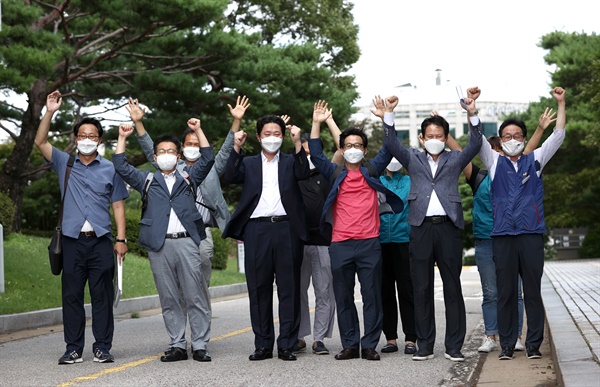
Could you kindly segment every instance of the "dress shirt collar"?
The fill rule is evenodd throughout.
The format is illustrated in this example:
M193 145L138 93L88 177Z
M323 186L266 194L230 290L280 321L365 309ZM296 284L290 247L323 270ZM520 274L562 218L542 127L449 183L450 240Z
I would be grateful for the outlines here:
M266 157L263 150L262 152L261 150L261 158L262 162L269 162ZM278 151L275 156L273 160L271 161L275 161L277 162L279 161L280 151Z

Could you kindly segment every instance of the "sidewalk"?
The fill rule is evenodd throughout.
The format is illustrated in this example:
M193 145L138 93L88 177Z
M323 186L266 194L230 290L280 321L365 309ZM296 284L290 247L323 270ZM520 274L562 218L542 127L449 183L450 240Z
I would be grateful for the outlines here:
M542 295L544 302L557 375L559 384L569 387L582 386L600 386L600 259L586 259L584 260L556 261L545 262L544 275L542 281Z

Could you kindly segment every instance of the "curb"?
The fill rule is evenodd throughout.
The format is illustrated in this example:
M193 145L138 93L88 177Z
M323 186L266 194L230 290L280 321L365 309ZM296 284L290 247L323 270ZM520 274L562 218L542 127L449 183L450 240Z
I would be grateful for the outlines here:
M549 338L555 361L556 374L559 385L574 387L579 386L584 387L597 385L600 378L600 368L582 335L562 299L545 273L542 277L542 294L549 331Z
M62 307L43 310L4 315L0 315L0 334L23 330L39 328L46 326L62 324ZM158 295L140 297L121 300L117 308L113 308L114 315L124 314L139 311L160 308L160 303ZM247 286L245 282L237 284L218 286L209 288L210 295L211 299L247 293ZM87 318L91 318L91 304L85 304L84 306Z

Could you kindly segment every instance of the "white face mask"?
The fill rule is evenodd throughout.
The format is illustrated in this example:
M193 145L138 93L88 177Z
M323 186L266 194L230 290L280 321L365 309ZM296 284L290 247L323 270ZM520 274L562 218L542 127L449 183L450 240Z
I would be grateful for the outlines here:
M262 140L261 141L261 145L264 151L268 153L276 153L280 148L282 144L283 139L279 137L271 136L260 139Z
M169 171L175 168L175 166L177 162L177 156L175 155L168 154L165 154L157 156L156 161L158 166L161 171Z
M435 139L429 139L431 140L424 141L424 146L428 153L432 155L437 155L441 153L445 148L445 142Z
M96 152L98 146L98 142L90 140L91 139L84 139L86 140L77 141L77 148L79 152L80 153L84 155L90 155Z
M314 170L316 168L314 164L312 163L310 155L307 156L307 157L309 164L309 166L310 170Z
M186 159L187 160L193 162L199 159L200 157L200 148L198 147L187 147L183 148L183 154Z
M395 172L399 171L402 167L401 163L395 158L392 158L391 162L389 164L386 168L387 170L391 172Z
M364 157L364 153L362 150L354 148L350 148L352 149L345 150L343 154L344 158L347 162L351 164L355 164L361 162Z
M524 147L524 141L518 141L514 139L510 139L512 140L506 142L502 142L502 148L506 156L515 156L519 154L523 151Z

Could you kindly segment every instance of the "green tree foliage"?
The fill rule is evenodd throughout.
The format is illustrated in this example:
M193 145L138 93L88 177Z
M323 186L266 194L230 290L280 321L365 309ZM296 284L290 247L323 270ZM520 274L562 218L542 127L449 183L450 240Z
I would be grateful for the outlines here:
M4 0L3 5L3 27L0 33L0 88L9 97L0 102L0 127L9 134L14 144L0 175L0 190L8 192L18 208L14 227L21 228L24 188L31 182L39 179L48 168L30 159L35 135L47 94L58 89L65 98L61 110L53 122L51 134L61 149L73 150L72 138L59 139L70 132L73 123L92 107L98 107L100 117L106 117L101 108L117 110L129 96L137 98L150 109L146 122L148 130L154 136L167 132L180 134L191 116L199 117L211 142L220 146L229 128L230 120L227 103L234 103L236 95L247 95L252 103L242 127L254 138L253 121L263 114L288 114L296 125L308 130L314 101L327 98L340 120L347 120L352 111L351 106L357 95L353 77L343 74L358 60L357 29L351 14L352 5L346 0L252 1L215 0L111 0L95 1L69 0L24 2L17 0ZM106 120L104 142L116 138L115 122ZM145 162L141 153L128 158L135 165ZM249 141L248 151L257 150L257 142ZM25 101L27 106L23 109L17 101ZM115 121L128 121L128 117L124 116Z

